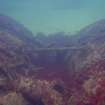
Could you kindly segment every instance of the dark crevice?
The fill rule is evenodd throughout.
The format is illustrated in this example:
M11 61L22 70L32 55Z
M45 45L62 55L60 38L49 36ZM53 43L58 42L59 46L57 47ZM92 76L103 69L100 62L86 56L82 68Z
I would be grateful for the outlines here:
M45 105L44 102L43 102L41 97L33 97L25 93L22 94L25 99L32 105Z
M53 89L54 89L58 92L62 94L64 93L64 87L59 84L55 84L53 87Z

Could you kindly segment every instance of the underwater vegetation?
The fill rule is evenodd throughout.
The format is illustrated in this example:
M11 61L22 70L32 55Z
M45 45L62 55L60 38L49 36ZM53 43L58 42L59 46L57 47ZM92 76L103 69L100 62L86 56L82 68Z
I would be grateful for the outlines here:
M0 105L105 105L105 20L101 20L86 27L74 35L68 35L67 33L61 32L55 33L51 35L47 36L43 33L39 33L35 36L25 27L9 17L0 14Z

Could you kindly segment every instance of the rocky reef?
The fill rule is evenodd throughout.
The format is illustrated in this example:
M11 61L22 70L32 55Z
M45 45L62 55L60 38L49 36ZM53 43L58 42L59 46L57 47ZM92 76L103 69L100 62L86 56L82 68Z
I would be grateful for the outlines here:
M83 29L75 35L73 36L66 35L65 33L57 33L51 36L44 36L43 33L38 33L38 36L34 36L29 30L22 25L17 22L9 17L0 14L0 105L104 105L105 103L105 20L102 20L90 25Z

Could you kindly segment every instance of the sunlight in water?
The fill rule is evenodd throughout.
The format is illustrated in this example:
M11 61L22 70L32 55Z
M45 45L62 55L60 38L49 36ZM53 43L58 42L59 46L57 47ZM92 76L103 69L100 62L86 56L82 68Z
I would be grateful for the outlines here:
M100 19L105 18L105 11L104 13L105 7L105 0L0 0L0 13L3 14L10 16L14 18L19 21L31 30L32 30L33 33L39 32L43 32L47 33L56 32L60 31L60 32L64 31L65 32L74 32L79 30L85 26L90 24L91 23L95 22L95 21Z

